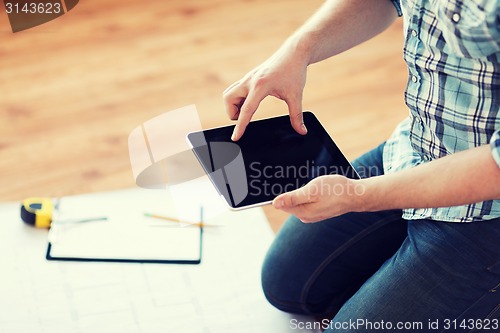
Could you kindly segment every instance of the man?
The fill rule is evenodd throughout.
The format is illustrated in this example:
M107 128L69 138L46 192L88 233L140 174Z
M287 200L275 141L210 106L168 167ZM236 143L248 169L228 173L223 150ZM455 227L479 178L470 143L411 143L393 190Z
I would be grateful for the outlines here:
M263 267L262 282L266 297L276 307L287 312L331 316L327 331L355 332L410 331L498 331L500 327L500 202L500 29L500 2L493 0L464 1L330 0L295 33L270 58L224 91L225 105L230 118L237 121L232 140L240 139L260 102L269 94L287 102L293 128L302 135L308 133L302 119L302 94L305 83L307 66L340 53L376 35L385 29L400 15L405 19L405 41L404 56L408 65L409 77L405 97L410 116L400 124L388 141L353 162L363 179L353 180L337 175L319 177L300 189L278 196L273 202L274 207L293 214L281 229L269 251Z

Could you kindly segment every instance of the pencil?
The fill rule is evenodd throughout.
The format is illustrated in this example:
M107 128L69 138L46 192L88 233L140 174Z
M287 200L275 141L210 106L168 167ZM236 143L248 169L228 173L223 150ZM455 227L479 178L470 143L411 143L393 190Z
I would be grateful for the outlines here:
M216 226L218 225L210 225L203 223L203 207L200 207L200 221L198 222L184 221L180 221L179 219L167 216L157 215L156 214L144 213L144 216L168 221L177 223L186 224L192 226L207 227Z
M179 219L167 216L162 216L148 213L144 213L144 216L165 220L173 222L182 222Z

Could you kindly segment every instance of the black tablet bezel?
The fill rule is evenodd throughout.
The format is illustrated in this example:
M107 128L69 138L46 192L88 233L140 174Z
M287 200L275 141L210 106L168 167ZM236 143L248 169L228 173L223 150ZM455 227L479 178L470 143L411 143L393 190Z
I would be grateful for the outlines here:
M206 165L204 161L200 156L197 149L209 142L221 142L220 138L223 138L222 142L240 144L244 144L246 140L251 140L250 135L264 122L273 122L267 126L273 125L282 127L287 125L292 132L289 115L282 115L280 116L258 120L250 122L243 137L238 142L233 142L231 138L235 125L224 126L190 133L187 135L187 139L192 148L194 154L206 173L219 194L224 200L230 209L237 210L259 206L271 203L274 197L269 197L269 200L264 200L243 205L238 204L234 205L232 199L225 196L215 181L212 177L212 166ZM338 164L340 170L348 170L343 175L349 178L358 179L359 176L353 167L332 139L316 117L311 111L303 111L304 122L308 129L308 135L316 136L327 151L340 159ZM210 138L216 137L220 139L216 141L211 141Z

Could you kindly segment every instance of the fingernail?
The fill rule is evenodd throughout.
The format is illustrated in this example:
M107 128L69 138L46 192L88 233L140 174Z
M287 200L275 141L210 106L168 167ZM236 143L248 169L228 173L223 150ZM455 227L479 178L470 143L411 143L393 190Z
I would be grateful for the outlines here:
M304 123L303 122L301 126L304 132L304 134L307 134L308 131Z
M278 209L283 207L283 202L282 200L279 200L275 201L275 205L274 203L275 208L279 208Z
M236 141L236 127L233 131L231 138L232 141Z

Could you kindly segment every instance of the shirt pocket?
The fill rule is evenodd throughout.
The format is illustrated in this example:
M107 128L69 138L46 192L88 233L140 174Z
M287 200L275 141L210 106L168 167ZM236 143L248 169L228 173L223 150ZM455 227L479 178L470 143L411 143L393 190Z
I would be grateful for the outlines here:
M500 51L500 18L498 12L499 8L498 1L462 1L458 0L444 1L438 0L437 17L440 23L443 37L447 45L453 54L461 57L472 58L484 58Z

